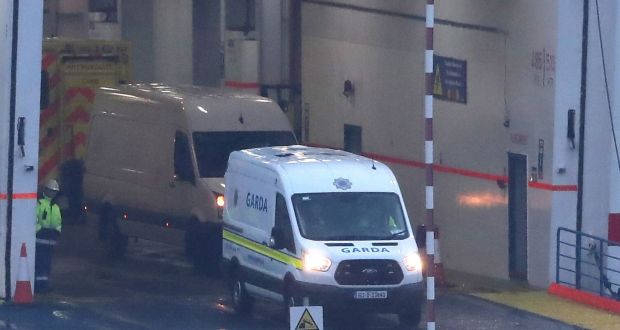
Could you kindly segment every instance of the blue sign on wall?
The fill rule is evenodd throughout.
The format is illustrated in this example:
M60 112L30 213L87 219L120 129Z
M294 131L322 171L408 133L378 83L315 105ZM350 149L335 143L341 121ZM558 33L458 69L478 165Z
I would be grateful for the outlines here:
M467 104L467 61L442 56L434 55L433 88L433 94L435 98L453 102Z

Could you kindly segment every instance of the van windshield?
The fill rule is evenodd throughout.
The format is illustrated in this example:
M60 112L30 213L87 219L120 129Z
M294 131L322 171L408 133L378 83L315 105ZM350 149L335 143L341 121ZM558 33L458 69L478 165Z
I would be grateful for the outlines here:
M359 240L401 240L409 237L409 235L399 197L394 193L362 192L338 192L336 193L320 193L296 194L292 196L293 206L301 234L305 238L318 241Z
M201 177L224 177L227 165L228 158L231 152L244 149L273 146L285 146L295 144L296 140L292 132L288 131L230 131L228 132L194 132L193 137L195 150L199 172Z

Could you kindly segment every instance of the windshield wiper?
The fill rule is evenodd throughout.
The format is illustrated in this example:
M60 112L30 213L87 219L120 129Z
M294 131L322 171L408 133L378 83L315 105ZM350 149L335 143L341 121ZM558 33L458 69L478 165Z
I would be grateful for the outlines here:
M406 229L399 231L391 234L391 235L388 236L383 238L383 239L388 240L397 238L397 237L408 233L408 230Z

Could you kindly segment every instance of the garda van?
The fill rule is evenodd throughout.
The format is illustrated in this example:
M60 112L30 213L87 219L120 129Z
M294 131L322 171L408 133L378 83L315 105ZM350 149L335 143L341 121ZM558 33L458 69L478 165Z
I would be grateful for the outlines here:
M223 266L228 275L234 309L241 314L249 312L256 298L271 299L289 306L302 305L320 305L331 310L352 308L356 311L398 313L402 323L415 325L419 322L424 296L421 260L397 181L388 167L370 159L343 151L299 146L245 149L231 153L225 177L227 202L224 209L223 254Z
M252 95L237 94L217 89L188 86L169 86L158 84L139 84L111 88L103 87L98 90L91 114L91 124L86 155L84 160L85 172L83 180L84 198L89 211L100 212L99 233L109 256L120 256L125 250L128 236L186 246L186 252L197 265L205 266L209 260L218 270L221 253L221 233L224 186L223 178L230 152L251 147L294 144L296 140L288 120L279 107L269 99Z

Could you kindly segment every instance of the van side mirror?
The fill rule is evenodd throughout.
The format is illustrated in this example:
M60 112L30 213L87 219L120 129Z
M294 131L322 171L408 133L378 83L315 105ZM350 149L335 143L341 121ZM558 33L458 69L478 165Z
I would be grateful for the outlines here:
M278 227L273 227L271 232L271 236L269 244L271 248L277 249L281 249L285 247L284 237L282 229Z

